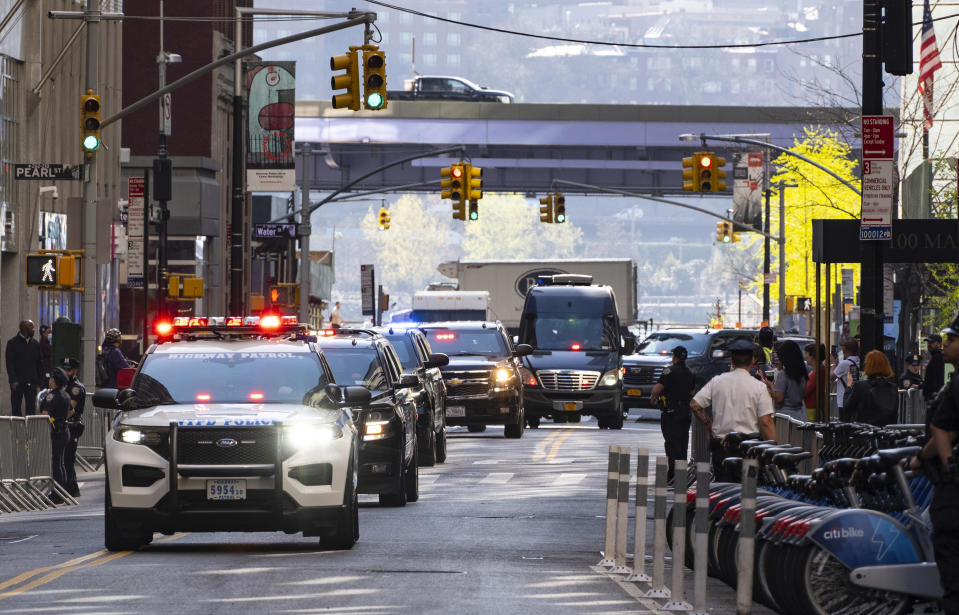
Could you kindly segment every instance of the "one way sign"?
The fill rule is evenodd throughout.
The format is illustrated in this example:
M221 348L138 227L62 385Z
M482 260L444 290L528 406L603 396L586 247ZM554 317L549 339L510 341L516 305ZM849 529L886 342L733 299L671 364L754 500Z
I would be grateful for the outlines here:
M59 164L31 163L15 164L15 179L20 180L78 180L82 179L81 174L82 166L79 165L75 166Z

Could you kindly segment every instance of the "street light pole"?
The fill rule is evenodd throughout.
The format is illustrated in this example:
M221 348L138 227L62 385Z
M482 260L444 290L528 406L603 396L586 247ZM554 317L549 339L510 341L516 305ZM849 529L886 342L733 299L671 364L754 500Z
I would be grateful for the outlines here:
M786 302L786 276L785 237L785 189L788 187L798 187L797 183L788 183L784 180L778 181L779 203L779 235L783 240L779 242L779 305L778 312L779 326L785 330Z

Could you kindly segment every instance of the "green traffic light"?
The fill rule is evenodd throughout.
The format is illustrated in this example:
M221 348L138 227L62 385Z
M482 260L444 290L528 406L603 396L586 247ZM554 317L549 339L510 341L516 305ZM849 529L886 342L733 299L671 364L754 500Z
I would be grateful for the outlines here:
M385 102L384 97L380 94L375 92L368 95L366 101L368 108L376 110L382 108Z
M557 213L555 217L555 221L558 223L563 223L567 220L565 214L561 213Z
M94 151L98 150L100 145L100 141L98 137L94 135L87 135L82 142L83 149L87 151Z
M470 220L477 220L478 218L478 212L474 211L473 211L469 213Z
M723 243L729 243L731 239L732 238L728 235L724 235L723 238Z

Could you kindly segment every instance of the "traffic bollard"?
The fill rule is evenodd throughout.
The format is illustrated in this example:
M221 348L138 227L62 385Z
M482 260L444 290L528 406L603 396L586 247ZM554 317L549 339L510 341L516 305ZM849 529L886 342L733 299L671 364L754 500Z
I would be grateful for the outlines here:
M670 592L664 581L665 574L666 520L666 500L667 488L666 484L667 468L667 462L665 457L657 456L655 470L654 499L654 541L653 564L653 576L651 586L644 596L648 598L670 598Z
M708 562L707 548L709 528L709 478L710 464L706 462L697 462L696 504L694 526L695 533L694 540L694 608L696 615L707 615L706 604L707 570Z
M740 531L737 547L738 551L737 572L738 576L737 591L737 615L749 615L751 610L753 591L753 580L755 528L757 459L744 459L742 467L741 512L740 521Z
M609 448L607 485L605 536L603 558L597 565L603 567L610 567L614 566L613 556L615 548L616 520L616 514L618 506L619 472L619 455L620 447L612 444Z
M688 483L687 460L675 460L673 508L672 574L671 600L664 605L663 609L669 611L692 611L692 605L685 601L684 581L685 561L686 523L686 510L687 506L686 493L686 487Z
M635 492L635 517L633 559L632 574L627 577L627 581L643 583L648 583L652 580L645 572L645 564L647 525L649 454L649 449L639 448L637 459L637 470Z
M626 558L628 527L630 447L620 446L619 450L616 525L616 538L614 542L614 566L609 572L613 574L631 574L631 569L626 566Z

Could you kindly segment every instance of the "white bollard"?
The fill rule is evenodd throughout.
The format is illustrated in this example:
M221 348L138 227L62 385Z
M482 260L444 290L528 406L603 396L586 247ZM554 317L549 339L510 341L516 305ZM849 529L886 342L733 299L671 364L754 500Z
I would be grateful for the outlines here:
M753 576L755 537L755 521L756 499L757 459L745 459L742 466L742 483L741 500L740 533L737 543L737 572L738 576L737 591L737 615L750 615L751 611L753 590Z
M651 586L644 596L648 598L670 598L670 591L665 585L665 581L666 513L666 502L667 488L666 484L667 468L667 461L665 457L656 456L656 464L654 494L654 541L653 564L653 576Z
M616 529L616 538L614 544L614 566L609 572L613 574L631 574L631 569L626 564L626 555L628 531L629 482L630 448L625 446L619 446L617 498Z
M709 480L710 464L706 462L696 462L697 474L694 550L694 608L696 615L707 615L706 598L708 555L709 509Z
M652 580L645 572L645 563L647 526L649 449L639 448L637 459L637 471L635 491L635 515L633 559L632 574L627 577L627 581L642 583L648 583Z
M609 449L607 483L606 514L604 549L602 554L603 558L597 565L603 567L614 567L613 554L615 549L616 515L618 505L619 467L619 446L611 445Z
M686 530L686 513L687 505L686 487L688 483L687 460L675 460L673 504L672 579L671 600L664 605L663 609L669 611L692 611L692 605L685 601L684 581Z

